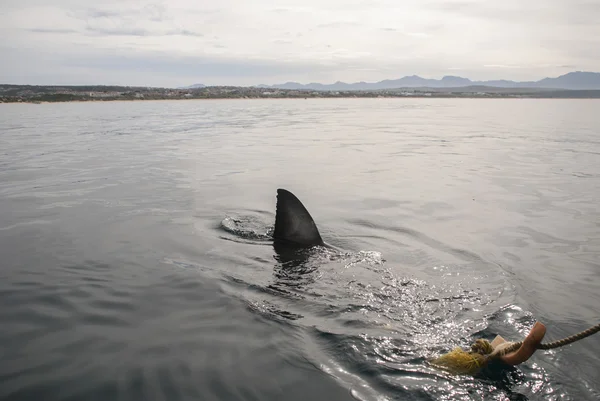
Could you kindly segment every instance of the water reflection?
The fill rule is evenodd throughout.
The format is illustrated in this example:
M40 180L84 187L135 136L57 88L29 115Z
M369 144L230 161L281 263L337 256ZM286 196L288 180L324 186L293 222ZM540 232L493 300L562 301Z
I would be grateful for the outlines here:
M284 245L274 240L273 248L275 252L274 258L277 262L274 267L275 284L290 287L298 287L310 284L314 282L316 277L314 273L318 270L318 266L314 263L310 263L310 259L314 254L314 249L310 248L301 248Z

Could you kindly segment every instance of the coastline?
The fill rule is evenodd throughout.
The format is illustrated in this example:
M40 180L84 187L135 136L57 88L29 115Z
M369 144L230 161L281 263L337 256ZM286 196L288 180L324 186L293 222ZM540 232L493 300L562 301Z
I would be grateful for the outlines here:
M116 103L120 102L127 103L135 102L184 101L229 101L236 100L240 101L247 100L257 101L274 100L284 101L289 100L320 100L343 99L347 100L370 99L374 100L383 99L447 99L484 100L600 100L600 94L596 96L563 97L553 96L490 96L432 96L428 97L424 96L409 96L369 97L362 96L360 97L353 96L337 97L316 97L300 98L282 97L278 98L274 97L222 98L202 98L180 99L101 99L79 100L43 101L32 101L28 100L14 101L0 101L0 105L7 104L22 104L35 105L65 103Z
M41 86L0 84L0 103L28 103L32 104L74 102L150 101L155 100L229 100L233 99L246 100L273 99L336 99L369 98L374 99L415 98L518 99L600 99L600 90L581 90L485 87L477 86L450 88L403 88L379 90L349 90L345 91L274 89L250 87L208 87L189 89L154 88L146 87L92 86Z
M107 99L86 99L58 100L51 101L45 100L11 100L4 99L0 100L0 105L5 104L44 104L67 103L96 103L135 102L170 101L208 101L231 100L252 100L256 101L267 100L278 100L282 101L291 100L317 100L344 99L348 100L357 99L447 99L491 100L493 99L518 100L530 99L543 100L600 100L600 93L593 96L511 96L501 95L477 96L473 95L455 96L357 96L320 96L298 97L209 97L187 98L156 98L134 99L111 98Z

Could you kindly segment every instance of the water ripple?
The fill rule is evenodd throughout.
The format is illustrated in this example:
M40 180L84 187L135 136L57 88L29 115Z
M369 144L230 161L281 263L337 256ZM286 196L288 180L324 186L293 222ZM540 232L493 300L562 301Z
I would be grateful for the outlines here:
M596 400L600 392L598 377L600 339L593 336L566 348L540 352L518 368L492 366L477 377L455 377L428 366L427 359L481 338L522 339L536 319L545 322L549 341L581 331L598 320L599 235L599 116L596 101L477 100L457 99L163 101L0 105L0 323L0 398L10 400L152 399L363 400ZM315 219L325 240L339 249L318 248L286 258L272 248L275 189L282 186L298 194Z

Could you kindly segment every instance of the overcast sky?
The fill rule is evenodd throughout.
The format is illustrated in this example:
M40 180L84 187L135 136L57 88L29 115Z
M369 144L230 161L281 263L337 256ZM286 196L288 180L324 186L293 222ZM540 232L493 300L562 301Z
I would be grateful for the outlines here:
M440 78L445 75L458 75L474 79L494 79L535 80L548 76L557 76L573 70L600 71L600 0L301 0L171 0L167 1L1 0L0 24L0 83L41 84L108 84L166 86L183 86L196 83L244 85L281 83L286 81L330 83L339 80L349 82L393 79L415 74L428 78Z

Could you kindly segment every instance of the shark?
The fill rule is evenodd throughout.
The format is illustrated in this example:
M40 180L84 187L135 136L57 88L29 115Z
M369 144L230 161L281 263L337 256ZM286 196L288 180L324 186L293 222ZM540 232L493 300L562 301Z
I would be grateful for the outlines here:
M307 209L295 195L286 189L280 188L277 191L277 196L275 225L273 235L274 243L279 246L300 249L318 246L330 247L323 240L318 229L316 224Z
M291 192L280 187L277 191L276 213L274 230L272 235L273 239L273 246L277 255L277 259L281 262L288 268L303 268L310 257L310 249L316 247L322 247L335 250L337 249L324 242L314 220L306 208L298 198Z

